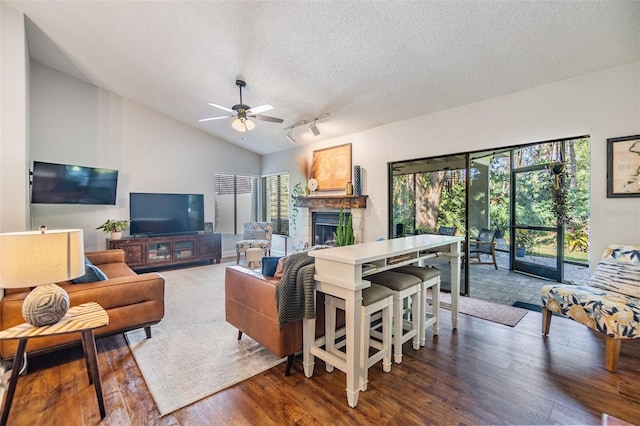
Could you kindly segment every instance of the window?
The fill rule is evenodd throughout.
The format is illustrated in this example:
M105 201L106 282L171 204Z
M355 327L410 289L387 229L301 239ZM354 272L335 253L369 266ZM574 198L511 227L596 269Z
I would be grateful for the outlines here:
M215 231L224 234L242 234L242 223L257 221L258 215L258 179L254 176L247 176L219 173L215 173Z
M273 233L281 235L289 235L289 174L281 174L279 175L268 176L262 178L262 220L273 223Z

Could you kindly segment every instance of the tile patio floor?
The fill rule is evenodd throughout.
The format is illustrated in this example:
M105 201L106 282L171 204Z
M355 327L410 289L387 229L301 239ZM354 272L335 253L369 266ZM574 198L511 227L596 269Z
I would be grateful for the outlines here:
M510 305L517 301L540 305L539 291L542 286L555 282L508 270L509 258L508 253L498 252L497 256L498 270L492 265L470 265L470 297ZM565 264L565 282L577 284L585 283L589 277L589 268L569 264ZM426 264L436 267L442 271L442 287L450 290L449 277L449 268L448 259L443 257L428 260ZM464 269L460 277L464 280Z

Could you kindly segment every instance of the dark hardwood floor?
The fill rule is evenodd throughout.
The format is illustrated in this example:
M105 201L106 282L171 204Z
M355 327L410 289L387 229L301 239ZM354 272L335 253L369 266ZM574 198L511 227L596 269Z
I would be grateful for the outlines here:
M314 376L310 380L304 377L300 357L296 359L291 377L285 377L283 364L166 416L159 418L159 413L123 336L119 335L98 340L99 359L107 416L102 423L108 425L182 425L387 424L397 425L422 424L600 424L603 412L630 423L640 423L640 340L623 342L618 373L611 373L604 369L604 340L585 327L569 320L553 317L549 339L540 336L541 313L531 312L514 328L462 315L458 331L452 331L448 311L443 311L441 335L434 339L429 333L426 347L415 352L407 341L402 365L394 364L390 373L383 373L380 363L369 371L369 390L360 394L358 407L348 408L345 392L345 375L341 372L326 373L321 361L317 362ZM80 347L32 358L27 376L20 378L9 420L9 425L91 425L101 423L93 385L89 385Z

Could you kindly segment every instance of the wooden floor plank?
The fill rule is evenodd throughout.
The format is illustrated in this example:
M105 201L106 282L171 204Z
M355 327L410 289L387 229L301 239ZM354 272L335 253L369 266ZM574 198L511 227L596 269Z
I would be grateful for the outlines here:
M601 338L576 322L554 317L550 336L545 339L540 334L541 313L530 312L513 328L462 315L457 330L452 330L450 318L443 314L440 337L428 334L426 346L418 351L411 349L411 341L404 345L403 364L393 364L391 372L384 374L379 363L370 369L368 390L360 394L358 406L354 409L347 405L344 373L337 370L327 374L323 361L317 361L313 378L304 377L300 356L296 357L291 376L286 377L280 365L162 418L123 335L98 339L98 358L107 413L102 425L280 425L369 424L374 425L443 424L599 424L603 412L633 424L640 420L640 401L636 398L640 379L640 340L623 342L618 373L610 373L604 367L604 344ZM89 385L80 347L33 358L30 362L29 374L19 379L10 419L10 425L50 425L67 416L64 425L100 424L94 387Z

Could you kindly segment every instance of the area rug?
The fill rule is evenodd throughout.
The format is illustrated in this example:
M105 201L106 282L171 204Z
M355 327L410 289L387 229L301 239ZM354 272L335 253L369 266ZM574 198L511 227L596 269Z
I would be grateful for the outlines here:
M160 323L152 327L152 338L147 340L143 329L127 332L125 336L145 380L161 414L165 415L262 372L284 361L272 354L246 335L237 341L237 330L225 321L224 302L224 272L228 263L161 272L165 279L165 316Z
M494 322L513 327L517 325L520 320L528 313L528 310L507 305L490 302L479 299L461 296L459 304L459 312L463 314ZM440 297L441 301L450 302L451 298L450 293L441 292Z

